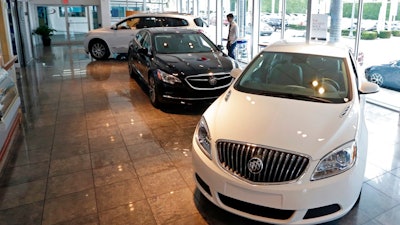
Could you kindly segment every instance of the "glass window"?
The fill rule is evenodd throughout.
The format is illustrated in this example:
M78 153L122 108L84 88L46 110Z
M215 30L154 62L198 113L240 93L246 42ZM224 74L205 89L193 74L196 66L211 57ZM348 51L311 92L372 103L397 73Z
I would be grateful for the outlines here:
M69 13L68 16L71 17L86 17L85 7L81 6L70 6L72 7L67 7L68 13ZM65 17L65 7L59 7L59 11L60 17Z
M345 59L317 55L313 55L294 53L282 53L268 52L258 55L243 73L239 81L235 86L237 90L254 94L264 95L302 100L323 102L330 103L345 103L350 99L349 95L348 72Z

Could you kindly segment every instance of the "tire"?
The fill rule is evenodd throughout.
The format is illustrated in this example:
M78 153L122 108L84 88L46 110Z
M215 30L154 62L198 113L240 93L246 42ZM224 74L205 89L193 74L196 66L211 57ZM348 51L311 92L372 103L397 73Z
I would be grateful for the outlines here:
M149 78L149 85L148 83L149 89L149 96L151 104L156 108L160 108L161 106L161 102L159 101L159 97L160 95L158 86L155 79L154 75L150 75Z
M369 81L378 85L378 86L382 86L383 82L383 78L381 74L377 73L372 73L369 77Z
M110 54L110 52L107 45L104 41L100 40L95 40L90 43L90 45L89 50L92 57L98 60L104 60L109 58Z

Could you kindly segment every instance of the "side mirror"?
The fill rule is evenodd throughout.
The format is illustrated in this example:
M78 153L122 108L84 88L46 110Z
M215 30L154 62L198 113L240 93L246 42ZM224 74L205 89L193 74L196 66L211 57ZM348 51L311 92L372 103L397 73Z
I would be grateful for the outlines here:
M241 75L242 71L243 70L239 68L235 68L231 70L230 75L235 78L235 79Z
M140 48L139 50L138 48L138 53L143 55L150 56L151 56L151 55L148 49L146 48Z
M110 27L112 30L117 30L117 28L115 24Z
M362 94L370 94L378 92L380 88L379 87L377 84L367 81L362 81L360 86L359 88L359 92Z
M217 47L220 51L224 50L224 46L222 45L217 45Z

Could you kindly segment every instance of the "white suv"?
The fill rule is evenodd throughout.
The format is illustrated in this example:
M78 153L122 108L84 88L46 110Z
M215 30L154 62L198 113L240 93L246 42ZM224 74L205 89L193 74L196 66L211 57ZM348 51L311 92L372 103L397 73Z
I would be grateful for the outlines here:
M186 14L164 13L139 13L128 17L116 23L109 27L106 27L93 30L88 33L85 38L84 43L85 52L89 54L96 59L106 59L113 54L127 54L130 40L131 41L136 34L136 30L143 28L154 27L184 27L198 29L202 31L207 25L201 18Z

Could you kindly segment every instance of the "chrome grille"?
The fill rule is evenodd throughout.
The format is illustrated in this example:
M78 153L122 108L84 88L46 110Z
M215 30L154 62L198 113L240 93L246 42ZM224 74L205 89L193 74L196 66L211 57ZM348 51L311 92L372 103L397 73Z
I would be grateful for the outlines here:
M213 74L203 74L187 76L185 80L189 85L192 88L196 90L212 90L221 89L227 87L232 83L233 79L233 77L226 73L217 73Z
M220 165L229 172L241 178L252 182L261 183L270 183L287 182L295 180L303 174L308 166L309 160L306 156L275 150L255 145L238 143L234 143L226 141L218 141L217 144L218 157ZM255 159L261 164L262 161L262 166L259 167L259 171L254 172L253 168L249 168L249 161Z

